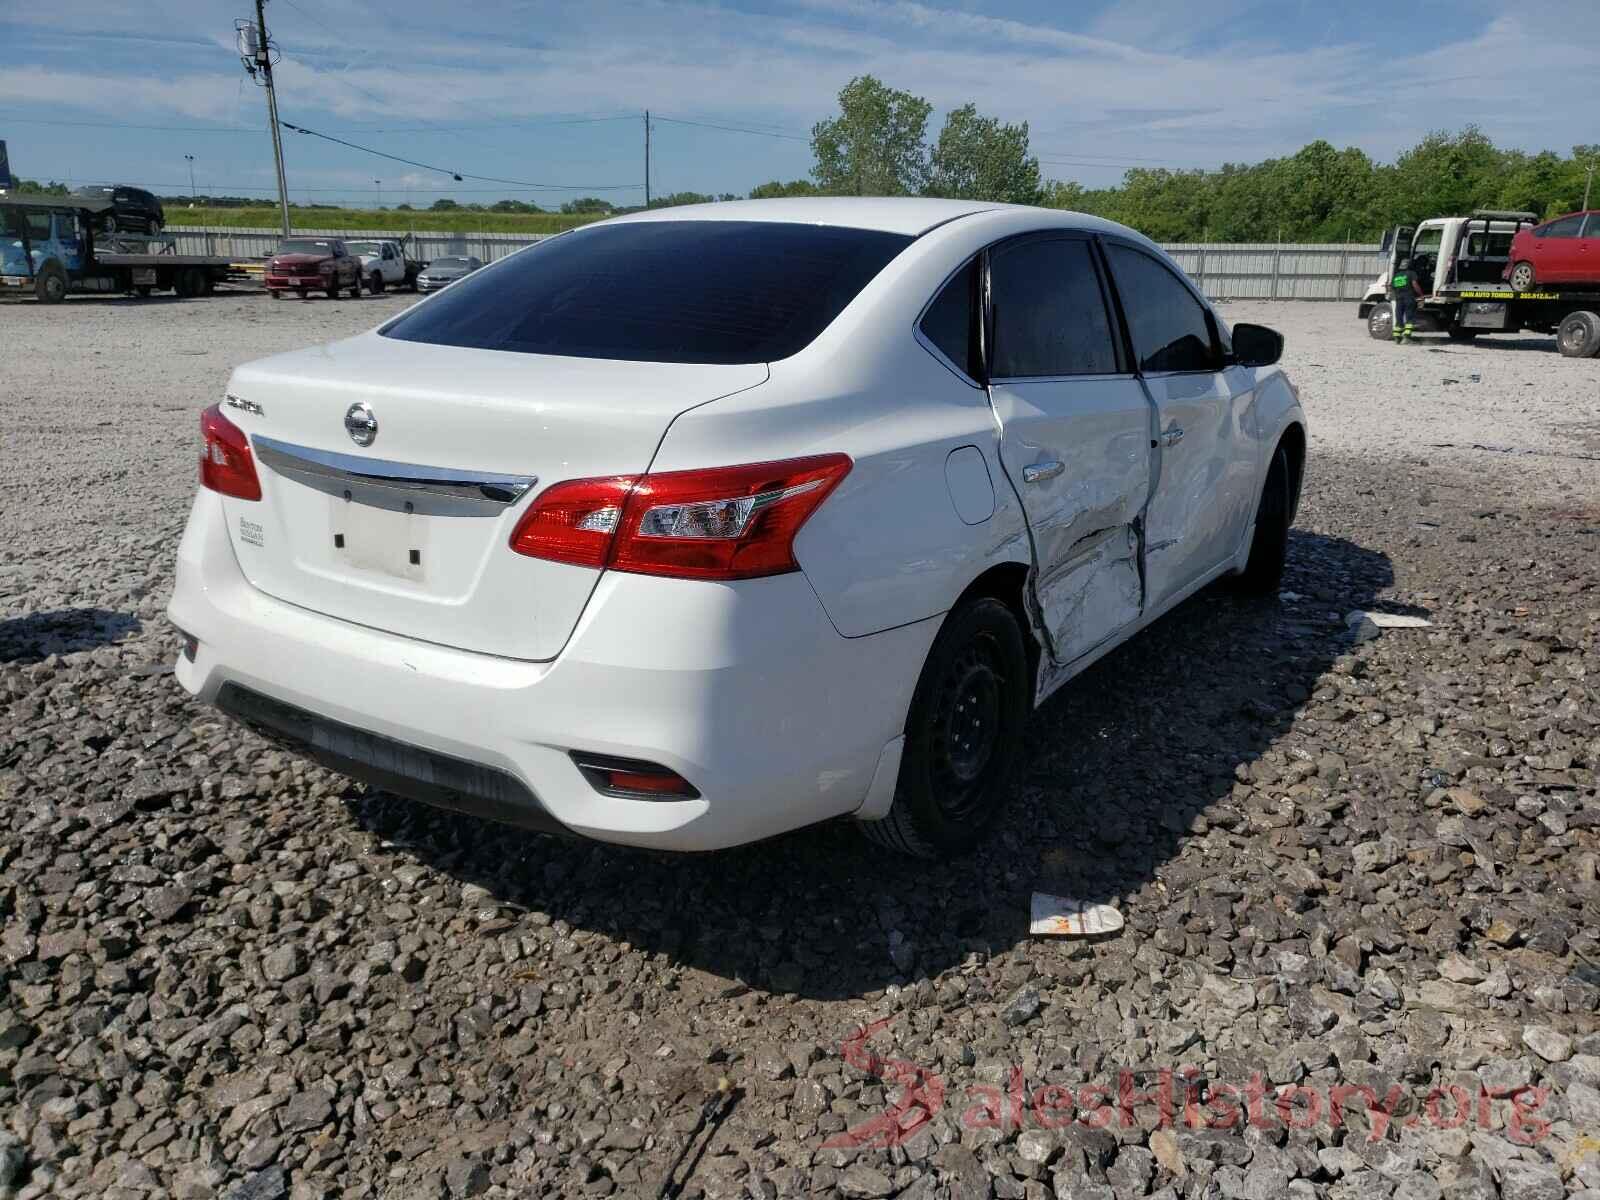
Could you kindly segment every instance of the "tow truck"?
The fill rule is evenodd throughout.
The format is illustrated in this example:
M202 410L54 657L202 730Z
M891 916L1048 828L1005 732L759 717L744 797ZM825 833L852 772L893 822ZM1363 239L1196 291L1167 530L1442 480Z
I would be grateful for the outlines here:
M1358 307L1358 316L1366 322L1371 337L1387 341L1392 337L1392 309L1387 292L1389 279L1399 259L1407 258L1423 289L1413 323L1418 332L1444 332L1451 340L1469 342L1481 334L1532 331L1556 335L1558 351L1566 357L1590 357L1600 353L1600 283L1516 291L1503 281L1513 237L1519 229L1537 223L1537 215L1527 212L1479 209L1469 217L1440 217L1395 227L1385 234L1381 249L1389 255L1385 271L1370 286Z
M14 193L0 196L0 294L31 291L42 303L59 303L71 292L148 296L156 290L171 290L183 298L207 296L216 283L229 278L233 264L226 256L177 254L175 240L163 235L96 234L96 218L113 207L110 199Z

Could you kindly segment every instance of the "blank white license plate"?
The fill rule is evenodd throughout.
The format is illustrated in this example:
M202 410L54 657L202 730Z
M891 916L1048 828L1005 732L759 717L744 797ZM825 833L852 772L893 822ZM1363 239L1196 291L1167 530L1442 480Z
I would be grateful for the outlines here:
M423 582L427 563L425 536L428 518L335 499L332 503L332 526L335 561L356 569L374 572L414 582Z

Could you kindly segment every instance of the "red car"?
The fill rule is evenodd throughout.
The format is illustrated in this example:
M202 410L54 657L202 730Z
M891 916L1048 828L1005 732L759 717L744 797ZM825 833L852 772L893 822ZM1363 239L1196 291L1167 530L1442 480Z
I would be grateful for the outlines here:
M349 254L342 239L296 238L284 241L267 263L265 271L265 287L275 300L286 290L295 291L303 300L312 290L325 292L330 299L337 299L342 291L348 290L353 299L361 296L361 267L359 259Z
M1516 291L1526 291L1538 286L1579 283L1600 284L1600 209L1564 215L1536 227L1520 229L1516 234L1511 245L1508 264L1503 277Z

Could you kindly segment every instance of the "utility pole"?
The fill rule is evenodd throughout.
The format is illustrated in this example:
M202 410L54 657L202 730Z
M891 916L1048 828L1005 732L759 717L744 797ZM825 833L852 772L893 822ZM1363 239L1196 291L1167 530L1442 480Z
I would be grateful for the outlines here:
M651 168L651 123L649 110L645 110L644 115L644 180L645 208L649 209L651 198L651 184L650 180Z
M185 154L184 156L187 161L191 184L191 206L198 206L197 190L195 185L194 168L195 157L191 154Z
M264 12L265 0L255 0L257 19L253 30L247 22L239 22L236 27L240 35L240 54L245 68L254 80L259 71L266 91L274 154L283 235L287 238L291 230L280 128L272 72L271 44L266 26Z
M1588 210L1591 185L1593 180L1596 168L1596 163L1592 160L1586 174L1586 181L1583 201L1580 207L1583 210Z

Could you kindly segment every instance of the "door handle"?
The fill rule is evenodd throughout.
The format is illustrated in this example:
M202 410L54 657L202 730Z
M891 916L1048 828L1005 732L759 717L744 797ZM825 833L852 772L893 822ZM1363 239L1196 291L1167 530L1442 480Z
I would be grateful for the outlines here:
M1178 444L1184 436L1184 429L1175 425L1169 427L1162 435L1163 446L1170 448Z
M1034 483L1046 481L1060 475L1064 470L1064 462L1051 460L1026 466L1022 470L1022 478L1025 483Z

